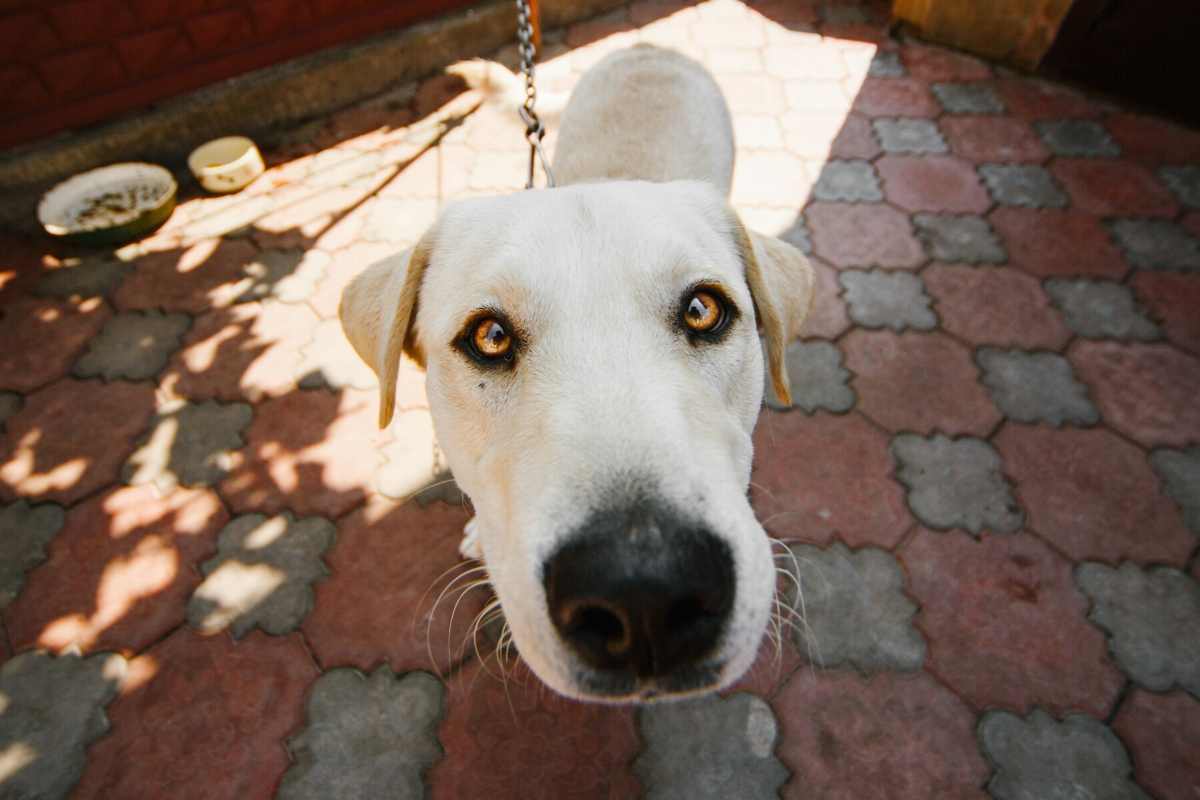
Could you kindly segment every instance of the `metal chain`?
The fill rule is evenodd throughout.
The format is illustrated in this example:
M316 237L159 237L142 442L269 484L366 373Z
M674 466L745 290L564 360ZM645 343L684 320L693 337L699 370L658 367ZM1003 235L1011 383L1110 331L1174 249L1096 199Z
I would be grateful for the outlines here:
M529 0L516 0L518 49L520 56L520 68L525 80L525 99L518 112L526 126L526 138L530 145L530 153L526 189L534 188L535 162L540 161L546 180L547 187L554 187L555 181L548 161L542 148L542 140L545 134L545 129L534 109L537 97L534 75L534 63L535 53L533 23Z

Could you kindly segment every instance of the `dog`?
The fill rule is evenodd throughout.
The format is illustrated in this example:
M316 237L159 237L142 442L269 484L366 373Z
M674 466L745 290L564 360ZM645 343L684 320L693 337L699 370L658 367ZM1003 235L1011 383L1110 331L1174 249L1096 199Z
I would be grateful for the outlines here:
M814 275L805 257L787 243L748 231L727 202L735 161L730 111L714 79L699 63L670 50L641 45L609 55L583 75L562 112L552 168L558 187L450 203L414 248L366 269L345 288L339 310L346 337L380 380L380 426L389 424L402 352L423 367L435 431L449 466L476 513L466 530L465 552L482 559L521 657L544 683L563 696L593 702L642 703L718 690L736 681L754 660L770 618L777 578L770 543L748 502L754 430L768 372L778 398L790 404L784 347L796 336L813 300ZM499 84L517 80L505 70Z

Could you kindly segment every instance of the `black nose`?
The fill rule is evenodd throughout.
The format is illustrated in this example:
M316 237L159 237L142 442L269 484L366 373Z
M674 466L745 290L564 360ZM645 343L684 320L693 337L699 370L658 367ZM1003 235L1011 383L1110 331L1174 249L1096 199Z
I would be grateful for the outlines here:
M664 515L618 512L596 515L546 562L544 576L550 614L561 637L586 663L599 670L634 674L639 678L664 676L684 665L695 663L711 652L719 639L733 602L735 583L731 555L726 544L709 532L663 519Z

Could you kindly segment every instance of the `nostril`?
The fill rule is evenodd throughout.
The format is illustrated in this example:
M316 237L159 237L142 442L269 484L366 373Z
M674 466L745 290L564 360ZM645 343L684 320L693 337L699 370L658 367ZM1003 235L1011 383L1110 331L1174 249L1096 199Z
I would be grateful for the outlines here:
M684 630L703 620L719 616L722 612L718 604L698 594L691 594L677 600L669 607L666 618L666 624L670 629Z
M563 630L566 636L594 650L602 650L613 656L618 656L628 652L632 642L630 626L625 615L617 610L604 605L580 604L574 606L568 614Z

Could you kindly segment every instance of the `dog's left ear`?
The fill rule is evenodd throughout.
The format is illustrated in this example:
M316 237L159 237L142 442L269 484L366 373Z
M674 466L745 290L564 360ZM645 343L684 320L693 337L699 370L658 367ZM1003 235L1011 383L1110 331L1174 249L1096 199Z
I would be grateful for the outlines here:
M813 303L815 280L814 272L806 257L794 247L776 238L748 231L737 216L731 211L735 239L745 267L748 284L755 304L759 329L766 342L768 368L776 395L784 404L791 405L790 385L785 360L785 352L789 343L798 336Z

